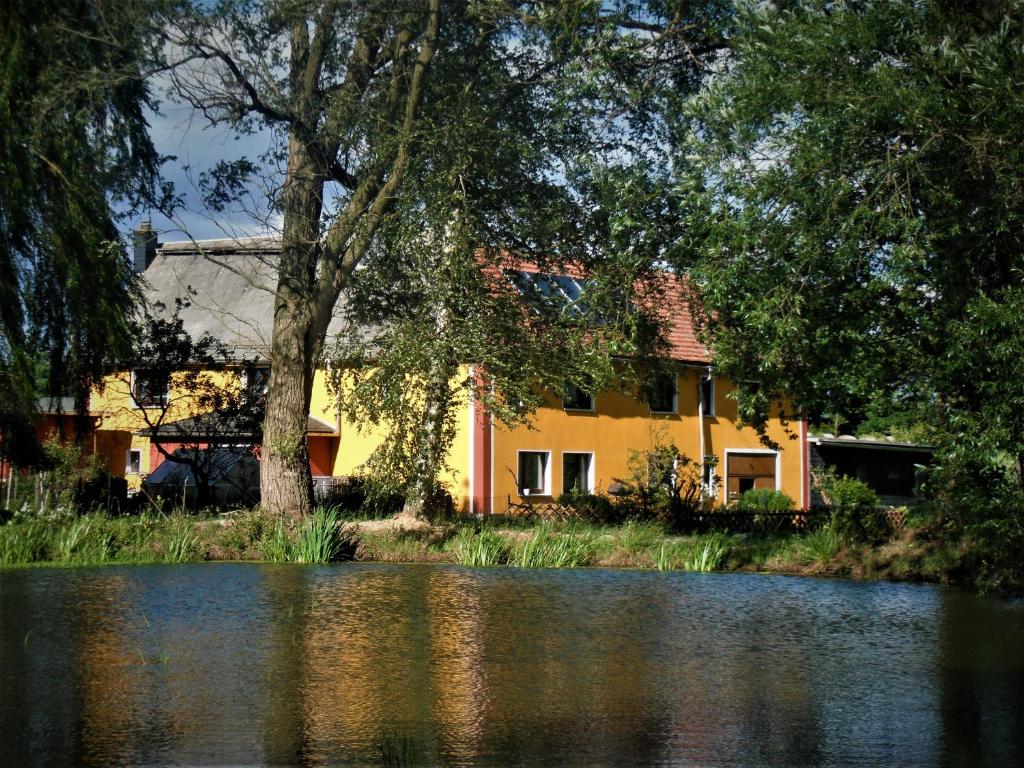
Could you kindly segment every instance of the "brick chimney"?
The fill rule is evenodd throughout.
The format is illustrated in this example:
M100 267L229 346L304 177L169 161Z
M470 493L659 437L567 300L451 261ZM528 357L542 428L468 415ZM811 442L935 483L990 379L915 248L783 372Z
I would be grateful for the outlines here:
M141 273L145 271L155 258L157 248L159 244L157 231L153 228L150 220L143 220L134 233L134 268L136 272Z

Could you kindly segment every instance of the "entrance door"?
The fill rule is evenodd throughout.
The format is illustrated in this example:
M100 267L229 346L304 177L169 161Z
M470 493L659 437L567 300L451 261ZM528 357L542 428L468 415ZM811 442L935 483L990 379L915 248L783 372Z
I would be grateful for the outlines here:
M776 454L750 453L729 453L727 457L727 482L728 502L738 501L742 494L748 490L762 489L773 490L777 489L776 466Z

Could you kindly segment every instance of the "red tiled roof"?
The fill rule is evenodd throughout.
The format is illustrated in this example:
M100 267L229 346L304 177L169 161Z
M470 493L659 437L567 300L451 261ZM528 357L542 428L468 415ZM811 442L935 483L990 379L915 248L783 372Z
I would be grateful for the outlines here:
M652 300L656 302L655 312L662 324L672 359L679 361L706 364L711 362L710 352L699 340L697 336L695 311L693 304L696 297L686 278L675 273L665 271L660 273L657 279L658 285L651 287Z

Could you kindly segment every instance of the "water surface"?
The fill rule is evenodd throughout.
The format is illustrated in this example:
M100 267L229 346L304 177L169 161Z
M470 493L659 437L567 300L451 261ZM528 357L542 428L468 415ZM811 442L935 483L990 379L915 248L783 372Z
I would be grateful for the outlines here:
M380 745L406 742L425 763L450 765L1003 766L1024 762L1024 605L936 587L747 575L666 573L592 569L570 570L464 569L451 566L201 564L0 571L0 761L8 765L189 763L381 765Z

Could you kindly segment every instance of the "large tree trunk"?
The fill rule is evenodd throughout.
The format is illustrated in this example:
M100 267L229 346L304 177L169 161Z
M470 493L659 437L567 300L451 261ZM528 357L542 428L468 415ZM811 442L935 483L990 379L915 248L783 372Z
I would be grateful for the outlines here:
M314 506L307 440L308 419L314 374L327 323L315 321L315 266L318 260L310 250L319 248L319 228L324 180L305 142L293 132L289 141L289 161L283 197L284 220L271 348L271 368L264 419L261 470L261 499L264 507L277 514L299 517L310 515Z
M281 311L275 318L272 351L272 363L264 423L260 480L262 505L273 513L297 517L311 514L313 506L312 482L307 441L307 430L315 359L310 355L306 341L309 327L291 312Z

